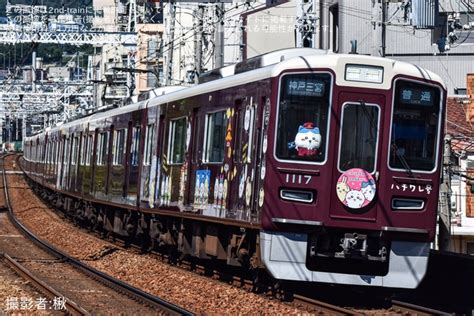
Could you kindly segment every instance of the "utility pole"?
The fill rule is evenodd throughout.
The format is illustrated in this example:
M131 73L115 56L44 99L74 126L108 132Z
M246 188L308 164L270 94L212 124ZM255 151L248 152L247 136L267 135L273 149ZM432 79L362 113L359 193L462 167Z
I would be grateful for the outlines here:
M318 37L318 31L321 36L321 31L317 25L320 21L320 17L317 16L317 12L320 8L320 2L324 0L298 0L296 4L296 47L307 47L318 48L317 46L319 42Z
M166 85L170 85L172 84L173 72L173 65L174 43L175 22L176 16L176 9L174 1L170 0L169 5L169 29L168 44L167 51L168 49L167 60L167 68Z
M372 0L372 23L373 27L372 38L373 47L371 55L374 56L385 57L386 53L386 23L388 8L388 4L387 0Z
M129 3L129 13L127 29L128 32L135 32L137 28L137 21L138 23L137 17L137 13L136 0L130 0Z
M446 133L445 137L443 161L444 171L443 181L440 188L440 200L438 209L439 211L439 221L438 225L439 229L438 242L438 246L440 250L444 251L449 249L451 230L451 172L451 142L452 136Z
M194 47L195 51L194 55L195 59L195 68L194 81L197 85L199 78L202 71L202 57L203 35L203 26L204 6L198 4L198 9L196 10L194 15L195 17L195 22L194 24L197 28L196 34L194 38Z
M216 11L219 20L215 28L215 63L214 68L221 68L224 64L224 28L224 3L222 2L217 4L216 5Z
M36 92L36 50L34 49L32 53L32 91L35 92Z

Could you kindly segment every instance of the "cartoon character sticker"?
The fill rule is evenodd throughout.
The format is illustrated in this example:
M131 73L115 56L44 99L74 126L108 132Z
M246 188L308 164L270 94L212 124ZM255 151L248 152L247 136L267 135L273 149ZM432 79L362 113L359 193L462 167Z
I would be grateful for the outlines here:
M319 148L321 144L321 135L318 127L314 127L313 122L307 122L300 126L299 127L298 132L295 138L295 141L288 144L289 149L295 148L298 152L298 156L316 156L319 152Z
M340 177L339 179L336 186L337 195L340 201L344 201L347 194L350 190L349 186L347 184L347 177L343 176L342 179Z
M352 209L359 209L366 206L374 199L376 192L376 184L371 174L364 170L359 168L354 168L346 171L339 177L336 186L336 192L339 199L342 203Z
M196 170L196 179L194 197L194 205L197 209L205 206L208 204L210 185L211 174L210 170Z

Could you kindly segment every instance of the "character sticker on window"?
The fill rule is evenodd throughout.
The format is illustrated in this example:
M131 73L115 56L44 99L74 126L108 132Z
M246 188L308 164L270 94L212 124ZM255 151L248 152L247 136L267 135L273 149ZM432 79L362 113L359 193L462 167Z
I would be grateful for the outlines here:
M314 127L313 122L307 122L300 126L299 127L298 132L295 138L295 141L288 144L289 149L295 148L298 152L298 156L314 156L319 153L319 149L321 142L321 135L318 127Z
M352 209L359 209L366 206L375 198L376 190L376 184L371 174L364 170L359 168L354 168L346 171L339 177L336 186L336 192L339 199L343 204Z
M194 206L197 208L201 208L207 206L208 202L210 187L211 178L211 174L210 170L196 170L196 179L194 197Z

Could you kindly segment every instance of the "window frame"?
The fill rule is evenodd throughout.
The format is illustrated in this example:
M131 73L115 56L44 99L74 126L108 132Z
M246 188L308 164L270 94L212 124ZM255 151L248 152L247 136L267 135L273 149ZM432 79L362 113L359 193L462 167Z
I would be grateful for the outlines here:
M226 151L225 139L227 126L229 121L229 118L225 117L227 116L227 110L225 109L220 109L222 110L211 111L213 112L208 112L205 114L204 137L204 141L202 145L203 146L202 151L202 156L201 158L203 163L208 164L221 164L225 161ZM209 153L209 149L211 148L208 148L210 135L208 130L209 126L210 117L216 114L217 113L223 113L224 120L227 124L225 124L224 129L224 138L223 142L224 144L222 161L210 161L209 158L210 154Z
M79 143L80 141L80 136L73 135L72 139L73 139L72 143L71 154L71 165L75 166L77 163L78 154L80 149Z
M418 80L411 79L403 77L398 77L393 81L392 88L391 111L390 119L389 123L388 146L387 152L390 153L392 144L391 145L392 137L393 118L394 114L396 93L396 86L398 81L404 81L424 85L433 87L438 89L440 93L438 114L437 133L436 132L437 138L435 142L436 146L436 150L434 154L435 158L434 163L434 168L431 170L422 170L411 168L413 166L410 166L411 171L413 172L425 174L432 174L438 171L439 158L440 149L441 151L440 141L442 126L441 124L443 116L444 106L444 100L445 96L442 87L438 84L431 83ZM388 153L386 162L388 170L395 172L402 172L406 173L405 169L391 167L390 162L390 156Z
M109 137L110 131L101 131L103 132L98 132L98 142L96 150L96 165L99 166L105 166L107 165L107 161L108 159L103 160L107 155L109 151ZM107 138L105 142L104 141L104 135L107 135ZM105 144L105 151L103 150L104 148L104 142Z
M342 104L341 108L340 125L339 134L338 155L337 164L337 168L340 173L343 173L348 170L340 170L341 155L342 143L342 138L344 118L344 111L347 105L351 105L351 104L359 106L364 106L356 101L347 101ZM378 108L377 123L377 134L375 151L374 160L374 167L372 172L368 172L373 175L374 175L377 170L378 165L377 163L379 156L379 151L380 129L381 115L382 109L380 105L375 103L365 103L365 106L371 106ZM357 166L353 168L358 168Z
M81 137L82 142L80 148L80 165L83 166L85 165L87 154L87 148L88 144L87 143L88 137L86 133L84 133Z
M334 76L332 72L328 71L303 71L295 72L291 71L282 73L279 78L278 89L278 94L276 108L276 114L274 119L275 127L274 134L273 155L274 159L279 162L296 164L309 165L324 165L327 163L329 154L328 152L329 148L329 137L331 125L331 109L333 106L333 98ZM278 127L281 93L283 78L288 75L300 75L302 74L310 74L317 75L321 74L325 75L329 75L330 79L330 84L328 98L328 105L327 110L328 116L326 128L325 142L325 146L324 150L325 156L322 162L285 159L278 158L277 153L277 141L279 126Z
M94 139L95 133L93 134L88 134L87 137L87 149L85 153L86 156L85 163L86 166L90 166L92 161L94 146L93 148L94 143Z
M185 159L184 155L186 151L187 124L188 122L187 116L183 116L175 118L169 120L169 126L168 130L169 134L168 137L167 156L168 164L171 165L181 165L185 163ZM174 138L175 126L175 122L176 122L184 119L185 123L184 135L183 152L183 158L181 162L176 162L172 160L172 153L174 148L174 144L175 136Z
M128 133L127 134L128 130L127 128L124 128L120 129L114 129L113 134L112 155L112 165L115 166L124 166L125 162L126 145ZM123 139L124 144L121 151L120 153L120 139L119 134L122 134L120 133L124 133L123 138Z
M131 133L130 154L130 165L135 167L139 166L140 160L140 147L141 131L142 129L140 125L136 125L131 127ZM136 133L138 133L138 138L136 137Z
M153 148L153 144L155 133L155 123L151 123L146 125L145 135L145 139L144 154L143 164L147 166L151 165L152 159Z

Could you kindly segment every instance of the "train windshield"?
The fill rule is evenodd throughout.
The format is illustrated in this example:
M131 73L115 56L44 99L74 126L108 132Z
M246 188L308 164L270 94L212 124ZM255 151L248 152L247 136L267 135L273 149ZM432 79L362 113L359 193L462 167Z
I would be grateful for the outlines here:
M379 107L373 104L369 105L362 102L356 103L346 103L343 108L341 131L341 137L339 163L339 167L342 172L352 168L361 168L371 173L375 172L377 141L378 143Z
M328 126L328 117L331 82L331 78L329 74L292 74L283 76L281 83L280 94L280 98L278 110L278 119L276 143L276 157L283 160L295 160L313 162L324 162L326 155L326 149Z
M440 90L434 87L412 82L404 81L398 81L396 85L392 123L391 146L389 162L391 168L426 171L434 170L436 162L436 155L438 140L438 134L440 114Z

